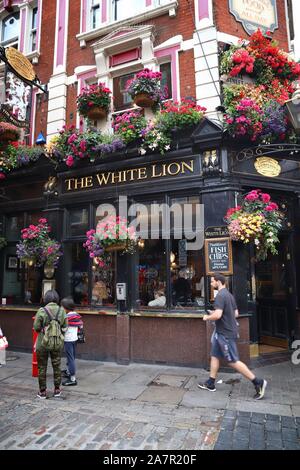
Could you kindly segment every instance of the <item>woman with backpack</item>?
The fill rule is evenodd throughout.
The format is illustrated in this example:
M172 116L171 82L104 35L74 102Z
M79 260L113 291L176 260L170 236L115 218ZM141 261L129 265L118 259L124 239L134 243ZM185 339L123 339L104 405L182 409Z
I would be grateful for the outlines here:
M53 369L54 383L54 397L59 397L61 394L60 384L61 386L61 357L64 344L64 334L67 329L67 317L64 308L59 306L59 294L54 290L50 290L45 293L44 298L45 307L41 307L36 314L33 326L34 330L39 333L35 348L36 348L38 369L39 392L36 396L41 399L47 399L47 386L46 379L48 356L50 355Z

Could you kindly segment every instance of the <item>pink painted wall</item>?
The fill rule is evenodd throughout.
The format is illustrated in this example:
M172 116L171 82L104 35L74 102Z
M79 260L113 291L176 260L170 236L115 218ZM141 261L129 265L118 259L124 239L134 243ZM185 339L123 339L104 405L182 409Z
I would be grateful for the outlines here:
M58 22L57 41L56 62L56 67L60 66L58 65L63 65L64 61L65 49L65 30L66 24L65 26L66 10L66 0L60 0L59 3L59 9L58 16L59 14Z
M198 4L199 20L200 21L206 18L209 18L209 0L198 0Z

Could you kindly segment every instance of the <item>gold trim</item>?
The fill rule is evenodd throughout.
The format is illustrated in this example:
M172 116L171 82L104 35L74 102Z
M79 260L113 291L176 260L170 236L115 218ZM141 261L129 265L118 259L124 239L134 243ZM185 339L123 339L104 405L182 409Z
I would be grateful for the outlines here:
M32 81L35 79L36 75L33 67L30 61L19 51L12 47L8 47L5 51L6 58L9 64L19 75L27 80Z
M254 164L256 171L260 174L264 176L271 177L276 177L280 175L282 169L278 161L269 157L260 157L255 160Z
M259 347L258 343L252 343L254 344L250 344L250 358L258 357L259 355Z
M280 347L288 349L288 340L286 339L269 336L263 335L261 337L260 335L259 343L267 345Z

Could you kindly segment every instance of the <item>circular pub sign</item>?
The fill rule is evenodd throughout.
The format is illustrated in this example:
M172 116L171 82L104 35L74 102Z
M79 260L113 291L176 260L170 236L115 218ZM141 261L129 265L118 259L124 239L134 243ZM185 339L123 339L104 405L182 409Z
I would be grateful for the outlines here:
M5 55L8 63L13 70L21 77L29 81L33 81L36 75L33 67L30 61L19 51L12 47L5 48Z

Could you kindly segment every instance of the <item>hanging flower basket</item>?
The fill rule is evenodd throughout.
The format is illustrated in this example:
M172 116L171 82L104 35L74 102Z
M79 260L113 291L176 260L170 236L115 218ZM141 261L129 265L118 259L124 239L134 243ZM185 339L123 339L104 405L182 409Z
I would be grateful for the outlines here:
M18 128L14 125L10 123L4 122L0 122L0 142L6 143L6 142L10 141L14 141L18 139L20 135L20 129Z
M127 247L127 243L125 241L124 243L120 242L119 243L115 243L109 246L106 246L104 249L104 251L108 253L116 251L126 251Z
M147 93L138 93L134 98L134 103L138 106L146 108L147 107L153 107L155 103L156 102L152 99L150 97Z
M105 108L96 106L93 106L87 111L86 116L91 120L96 120L106 118L107 114L107 110Z
M111 101L111 93L110 89L106 87L104 83L100 83L95 85L91 85L83 89L81 93L77 98L77 105L78 111L81 115L89 117L89 119L100 119L105 117L110 107Z

